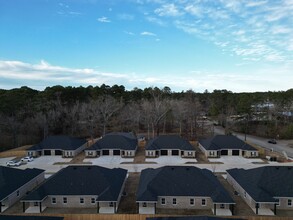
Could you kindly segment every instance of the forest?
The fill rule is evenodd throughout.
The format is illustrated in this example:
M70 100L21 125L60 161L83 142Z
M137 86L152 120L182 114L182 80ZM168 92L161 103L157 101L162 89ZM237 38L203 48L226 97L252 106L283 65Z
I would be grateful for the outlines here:
M292 121L293 103L293 89L285 91L242 93L235 93L225 90L206 91L199 93L192 90L177 92L173 91L168 87L159 88L155 87L150 87L142 89L137 88L127 91L123 85L117 85L109 86L104 84L100 86L76 87L64 87L59 85L48 87L41 91L26 87L17 88L8 90L0 89L0 151L24 145L37 143L49 135L67 135L80 137L93 138L99 137L107 133L116 131L133 132L146 135L147 139L162 134L177 134L193 141L213 134L212 126L217 125L225 127L227 134L233 130L266 137L293 138L293 125ZM207 123L206 120L212 123Z

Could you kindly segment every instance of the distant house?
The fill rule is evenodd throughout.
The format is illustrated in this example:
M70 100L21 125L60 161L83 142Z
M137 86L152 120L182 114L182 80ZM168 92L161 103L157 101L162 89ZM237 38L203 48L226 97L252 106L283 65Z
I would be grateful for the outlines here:
M148 141L148 142L145 148L146 156L147 157L171 156L191 157L195 157L196 152L192 145L186 140L182 138L177 135L162 135Z
M60 217L46 216L32 216L30 215L26 216L14 215L0 215L0 220L64 220L64 217Z
M180 217L176 216L178 217L150 217L145 219L148 220L246 220L244 219L234 218L228 217L230 218L220 217L204 216L188 216Z
M134 157L137 149L138 143L136 136L132 133L128 133L118 132L116 133L110 133L106 135L102 138L98 140L95 144L85 150L85 153L86 157L90 157L109 156L113 156L130 157Z
M241 169L233 169L227 170L227 180L245 201L252 209L256 214L265 215L273 215L277 213L277 210L293 210L293 167L283 166L267 166L247 170Z
M87 143L86 139L80 138L76 138L65 136L50 136L46 138L41 142L27 149L27 155L35 157L40 156L45 156L56 155L64 157L73 157L80 153L87 145Z
M44 170L38 169L27 169L23 170L19 169L0 166L0 213L4 211L23 197L26 193L34 188L39 184L45 180Z
M211 171L190 166L167 166L155 169L146 169L141 172L136 201L138 204L140 214L155 214L157 209L205 209L212 210L215 215L232 215L234 207L234 202L228 193L213 174Z
M259 157L258 150L241 140L235 136L231 135L217 135L211 138L199 140L199 146L200 148L204 153L206 157L214 157L229 156L233 156L254 157Z
M23 211L27 213L40 213L48 207L53 208L96 208L98 213L116 213L124 187L127 176L127 170L122 169L120 168L110 169L97 166L68 166L52 176L42 185L22 199L23 205Z

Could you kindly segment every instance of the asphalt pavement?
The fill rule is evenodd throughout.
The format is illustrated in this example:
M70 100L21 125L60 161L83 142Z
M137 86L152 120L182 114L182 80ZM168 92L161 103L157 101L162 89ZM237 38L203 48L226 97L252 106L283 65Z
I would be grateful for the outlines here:
M288 156L289 158L293 159L293 140L277 140L277 144L274 144L268 143L268 139L251 135L246 135L246 141L259 146L263 148L277 152L282 154L285 152ZM217 134L224 134L224 128L223 128L220 126L215 126L214 129L214 133ZM245 140L245 134L236 132L233 132L234 135L243 140ZM292 148L291 146L292 144Z

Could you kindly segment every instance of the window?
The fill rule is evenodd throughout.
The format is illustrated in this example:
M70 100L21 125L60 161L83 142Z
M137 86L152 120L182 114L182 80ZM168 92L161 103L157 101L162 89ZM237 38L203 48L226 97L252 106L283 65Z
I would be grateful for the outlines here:
M88 151L88 155L91 156L93 155L93 152L92 151Z
M84 198L80 198L80 204L84 204Z
M188 152L188 156L193 156L193 152Z
M51 203L54 204L56 204L56 197L52 197L51 199Z
M96 199L95 198L91 198L91 203L94 204L96 203Z
M20 194L19 189L16 194L17 194L17 196L18 198Z
M292 199L288 199L288 206L292 206Z
M113 207L114 205L113 201L112 203L111 201L109 204L109 207Z
M225 205L224 204L220 204L220 208L223 209L225 208Z
M143 204L143 207L147 207L147 203L145 201Z
M67 204L67 197L63 197L63 203L66 204Z
M34 206L39 206L39 203L38 202L34 202Z
M206 206L206 199L202 199L202 206Z
M192 197L190 200L190 205L194 205L194 199Z
M173 198L173 205L176 205L177 203L177 202L176 198Z
M246 198L247 194L246 196L246 192L244 192L244 198Z
M161 198L161 205L165 205L166 203L165 198Z

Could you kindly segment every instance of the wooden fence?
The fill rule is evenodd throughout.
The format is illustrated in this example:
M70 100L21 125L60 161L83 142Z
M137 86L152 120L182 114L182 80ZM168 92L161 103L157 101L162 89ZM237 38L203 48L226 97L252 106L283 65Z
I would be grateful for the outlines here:
M166 217L169 215L151 215L131 214L46 214L46 216L59 216L64 217L64 220L146 220L147 217ZM227 218L231 218L231 220L235 218L239 219L254 220L292 220L293 216L291 217L285 217L265 216L249 216L245 217L241 216L235 216L231 217L225 217Z

